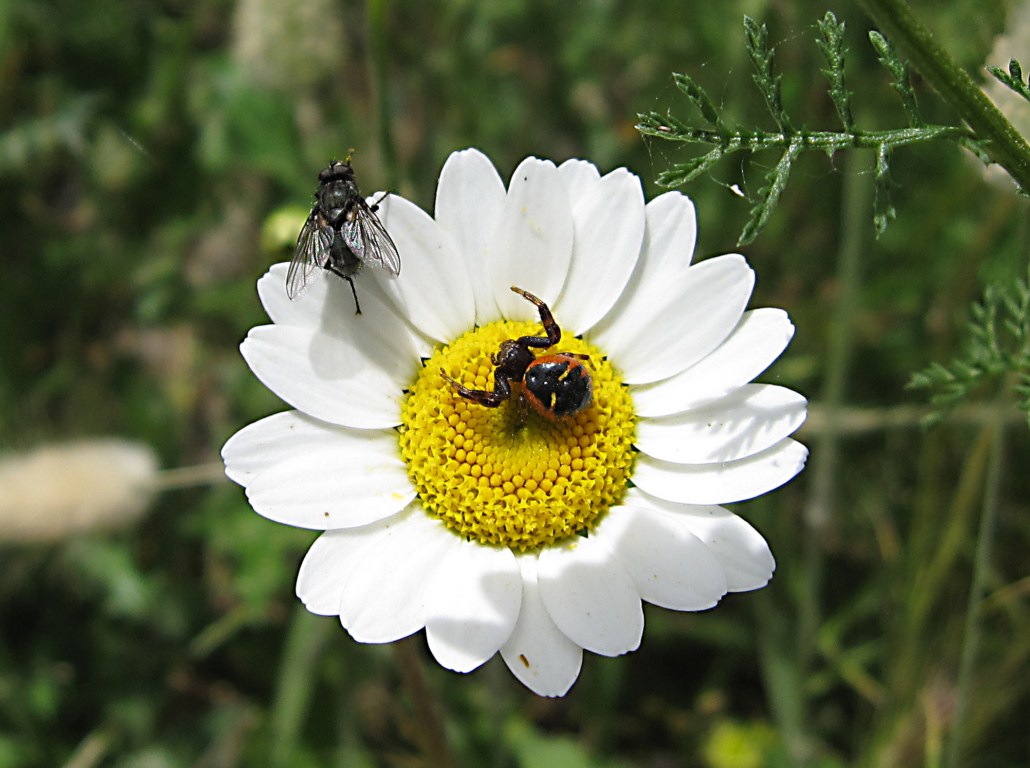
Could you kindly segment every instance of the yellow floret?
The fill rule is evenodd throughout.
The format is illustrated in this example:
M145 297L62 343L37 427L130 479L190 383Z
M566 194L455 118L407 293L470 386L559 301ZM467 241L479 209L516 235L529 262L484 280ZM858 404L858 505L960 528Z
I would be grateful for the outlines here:
M590 355L586 363L593 378L594 401L589 408L558 423L546 421L521 402L517 385L512 397L494 409L463 399L441 375L441 371L472 389L492 388L494 367L490 359L504 339L540 333L538 324L508 321L470 331L450 345L436 350L421 370L403 405L399 447L424 509L442 519L447 526L468 539L521 551L537 549L587 531L609 508L621 502L632 467L634 415L628 391L601 352L579 339L566 337L551 351Z

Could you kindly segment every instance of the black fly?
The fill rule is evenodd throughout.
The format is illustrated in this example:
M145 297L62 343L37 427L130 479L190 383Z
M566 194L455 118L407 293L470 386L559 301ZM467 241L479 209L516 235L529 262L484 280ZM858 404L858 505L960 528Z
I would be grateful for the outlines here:
M347 280L352 290L357 314L361 312L353 280L363 264L387 270L394 277L400 272L400 258L396 247L377 215L378 203L370 205L361 196L349 158L343 162L335 160L319 174L319 187L315 195L315 203L299 235L286 278L287 295L292 300L303 292L313 273L321 267Z

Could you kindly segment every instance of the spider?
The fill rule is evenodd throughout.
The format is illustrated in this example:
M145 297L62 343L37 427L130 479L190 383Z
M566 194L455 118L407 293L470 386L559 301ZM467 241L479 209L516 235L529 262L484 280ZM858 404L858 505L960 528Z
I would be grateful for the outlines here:
M493 390L470 390L441 371L444 377L461 397L484 406L494 408L511 397L513 381L521 383L521 397L540 415L548 421L557 421L573 415L588 407L592 401L592 378L584 362L590 356L572 353L558 353L535 356L532 349L547 349L559 343L562 333L548 307L542 300L525 290L512 285L511 290L537 306L546 336L527 336L503 341L491 360L495 367Z

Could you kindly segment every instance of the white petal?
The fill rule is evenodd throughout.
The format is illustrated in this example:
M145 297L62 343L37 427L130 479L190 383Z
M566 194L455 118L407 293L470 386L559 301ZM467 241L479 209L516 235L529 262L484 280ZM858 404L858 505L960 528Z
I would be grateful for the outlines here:
M655 284L646 291L647 302L633 314L623 313L596 336L590 335L606 352L623 373L627 384L641 384L661 380L684 370L717 348L738 325L754 285L754 274L742 256L730 254L708 259L689 268L681 280Z
M439 522L421 512L388 530L366 550L345 585L341 595L341 621L350 634L359 642L376 643L391 642L419 631L425 626L427 590L437 571L458 546L460 539L450 532Z
M297 411L286 411L262 419L243 428L227 441L222 450L227 476L236 483L245 486L258 474L274 465L300 455L314 456L337 445L339 440L364 439L377 439L378 431L353 431L345 427L329 424L307 416Z
M489 281L498 307L503 316L510 319L538 320L539 316L536 308L522 297L510 291L510 286L518 286L549 302L553 302L561 292L571 259L573 239L573 224L570 205L565 186L552 162L527 157L518 167L513 174L494 238L495 249L491 257Z
M468 672L486 662L509 638L517 620L522 597L522 580L515 557L510 550L490 548L460 540L460 545L438 571L427 595L426 635L430 650L443 667L459 672Z
M686 527L671 516L643 506L621 506L612 509L590 537L606 548L616 557L633 579L643 600L662 607L685 611L696 611L714 607L727 591L727 582L721 564L704 543Z
M333 337L326 334L292 326L269 325L253 328L241 345L241 352L257 378L278 396L295 408L321 420L359 429L373 429L393 427L400 423L402 389L408 385L411 377L403 378L402 370L412 366L406 360L403 365L384 348L380 358L366 350L367 342Z
M311 328L317 328L321 322L322 308L325 302L326 286L323 280L313 281L307 290L296 300L289 300L285 288L289 262L283 262L272 265L257 283L258 296L269 318L276 324L301 326ZM313 292L316 298L311 299L304 298Z
M714 464L675 464L658 460L642 454L638 456L633 475L633 482L646 492L667 500L690 504L712 504L729 503L753 498L781 486L801 471L808 453L804 446L788 437L762 452L741 460Z
M766 541L747 521L721 507L706 507L704 513L697 511L682 514L683 522L697 536L705 542L722 563L730 591L739 592L759 589L768 583L775 569L775 561Z
M419 207L401 197L390 195L380 203L379 216L395 243L402 259L402 278L396 279L378 271L376 278L380 287L392 300L401 316L406 318L421 332L438 341L448 342L473 327L475 320L475 299L466 261L459 247L447 232Z
M748 591L760 588L767 584L775 569L775 561L766 541L748 522L722 507L686 505L660 500L634 488L627 493L626 504L646 506L672 516L706 544L721 564L726 576L728 589L732 592Z
M256 512L274 521L299 527L320 530L358 527L387 517L403 509L417 494L408 477L405 464L397 455L396 439L393 434L365 431L351 433L362 437L337 442L334 446L319 453L294 456L259 473L248 483L247 496Z
M345 327L349 318L356 314L349 283L324 269L311 274L303 291L292 300L287 296L285 288L289 262L273 264L257 283L257 289L260 301L269 317L275 324L302 327L314 330Z
M478 150L469 149L452 153L447 160L440 174L435 205L435 219L456 244L465 263L465 270L470 276L475 298L477 323L481 325L499 318L493 291L488 281L487 265L492 257L493 237L503 207L506 194L503 182L489 159Z
M571 198L575 230L572 262L562 295L552 308L561 325L578 335L586 332L606 314L625 289L641 251L645 222L644 196L639 178L624 169L619 169L591 183L584 183L580 195Z
M638 648L642 636L644 620L639 590L619 562L607 549L587 538L577 537L574 542L565 546L546 549L540 554L538 576L542 599L553 621L570 640L587 650L606 656L616 656Z
M655 458L676 463L702 464L732 461L763 451L794 432L805 419L807 401L803 396L789 389L773 385L751 384L741 388L727 397L700 408L661 418L641 418L637 424L635 446L644 453Z
M662 607L677 610L704 610L713 606L726 594L726 578L719 561L706 545L684 525L671 516L663 514L641 504L613 508L590 536L616 557L629 574L644 600Z
M398 279L381 269L370 270L368 279L364 279L360 289L362 317L368 316L378 332L369 333L368 327L363 326L359 328L367 341L374 341L379 348L388 348L400 341L403 345L401 359L408 362L412 371L409 381L414 378L422 359L429 359L438 342L413 324L411 318L398 309L395 301L387 292L387 288ZM323 332L333 334L323 326ZM383 315L387 315L386 322L382 319Z
M680 283L690 266L696 239L696 216L694 207L690 199L678 192L668 192L649 202L645 207L645 230L641 252L630 280L615 306L601 322L595 334L599 335L628 316L633 317L648 310L651 298L663 285Z
M310 612L320 615L339 615L342 591L361 558L369 547L392 526L400 524L403 519L413 513L409 511L359 528L328 531L319 536L308 551L300 567L296 588L296 594ZM417 508L413 512L422 514Z
M355 277L362 313L356 315L352 292L347 282L323 269L312 275L304 291L291 301L284 292L288 263L274 264L258 281L257 288L261 302L272 321L277 325L301 327L335 337L350 338L357 344L384 357L407 363L408 375L413 375L418 356L414 338L405 321L385 299L373 277ZM362 275L375 271L363 270Z
M500 649L502 657L514 676L536 694L551 697L565 695L577 679L582 665L582 649L563 634L554 623L542 601L537 576L537 556L525 555L517 558L522 573L523 591L520 611L516 625L509 639Z
M577 159L570 159L565 161L558 166L558 172L566 186L569 199L573 204L593 186L600 178L600 174L596 166L588 161Z
M725 396L750 381L764 371L783 352L794 333L794 327L783 309L762 308L746 312L738 325L722 345L696 364L679 374L663 381L633 388L632 394L637 416L654 417L681 412Z
M643 282L655 281L660 282L690 266L696 242L697 231L696 210L690 198L678 192L668 192L650 201L646 208L647 228L645 247L645 256L642 260L640 277Z
M373 277L359 278L355 290L359 294L362 311L360 315L355 313L353 295L347 282L325 270L320 270L311 277L304 291L291 301L286 294L285 285L288 263L274 264L259 280L257 286L259 297L269 316L276 325L293 326L320 331L328 336L344 338L372 354L378 359L397 366L398 378L407 382L415 375L420 357L428 357L434 345L409 325L407 320L399 314Z

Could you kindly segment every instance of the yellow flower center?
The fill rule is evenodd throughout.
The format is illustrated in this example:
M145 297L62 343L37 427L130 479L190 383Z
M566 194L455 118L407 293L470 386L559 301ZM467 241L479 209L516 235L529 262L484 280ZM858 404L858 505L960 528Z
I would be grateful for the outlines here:
M628 391L601 352L580 339L565 336L557 346L539 354L563 352L589 355L586 365L593 380L593 401L588 408L557 422L545 420L521 399L521 383L513 383L512 396L494 409L463 398L441 374L441 370L470 389L493 391L495 366L490 359L504 340L542 333L538 322L496 322L469 332L448 346L437 349L421 370L402 409L400 448L424 509L442 519L453 531L483 544L504 546L517 551L533 550L587 531L611 507L619 503L626 489L633 459L634 413Z

